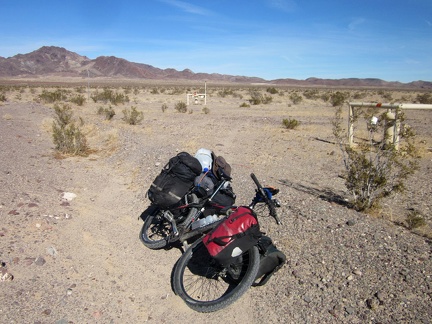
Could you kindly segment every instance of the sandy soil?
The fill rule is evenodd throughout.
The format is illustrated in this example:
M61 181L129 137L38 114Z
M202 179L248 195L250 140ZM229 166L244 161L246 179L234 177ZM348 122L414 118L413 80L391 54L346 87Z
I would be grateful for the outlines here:
M13 280L0 282L0 322L5 323L190 323L246 323L431 323L432 269L430 229L431 213L432 121L431 111L409 112L407 118L420 135L422 153L421 170L409 181L407 192L388 199L374 216L358 213L339 203L337 197L348 198L342 178L338 177L343 168L338 149L332 142L330 122L334 112L331 106L319 100L304 100L300 105L291 105L287 94L274 96L273 104L239 108L247 98L247 90L237 90L244 97L218 96L215 90L207 100L208 114L202 112L203 105L190 105L190 113L181 114L174 110L175 102L187 100L184 94L151 94L151 87L130 96L130 103L113 107L117 114L111 122L96 114L98 106L108 106L89 102L81 107L73 105L75 114L85 120L84 128L90 144L97 151L88 157L54 158L51 134L52 105L33 102L42 89L7 94L8 100L0 106L0 139L1 147L0 170L0 258L3 263L2 276L13 274ZM247 204L253 195L253 183L248 174L254 172L263 183L280 187L282 207L278 210L284 225L278 226L268 217L261 217L263 229L287 256L287 264L263 287L250 289L239 301L224 310L207 315L193 312L174 294L170 283L173 266L182 252L177 249L153 251L144 247L137 236L143 223L138 217L148 204L145 193L151 182L170 157L181 151L193 152L202 147L209 148L226 158L233 168L233 184L238 204ZM394 223L405 221L410 207L420 211L429 224L412 232ZM123 108L133 106L144 112L144 122L133 127L121 120ZM302 122L297 130L283 129L282 118L294 118ZM73 200L64 199L64 193L76 194ZM160 109L163 103L169 107L165 113Z

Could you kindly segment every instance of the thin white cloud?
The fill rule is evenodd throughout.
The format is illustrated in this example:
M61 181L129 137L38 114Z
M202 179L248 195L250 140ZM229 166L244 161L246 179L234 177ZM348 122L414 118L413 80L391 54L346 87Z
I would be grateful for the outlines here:
M206 9L183 1L175 0L159 0L162 2L180 9L185 12L188 13L206 16L211 14L211 12Z
M348 28L350 30L354 30L360 25L366 22L367 21L363 18L356 18L354 19L349 23Z
M267 2L268 6L277 9L282 10L287 12L291 12L295 10L297 7L297 5L295 1L291 0L267 0Z

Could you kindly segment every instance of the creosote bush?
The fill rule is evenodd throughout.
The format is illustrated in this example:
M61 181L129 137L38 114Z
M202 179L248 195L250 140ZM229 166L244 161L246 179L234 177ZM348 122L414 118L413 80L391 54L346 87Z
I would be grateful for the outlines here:
M65 104L61 106L56 103L54 107L55 115L52 127L53 135L53 140L56 151L62 154L71 155L87 156L90 152L85 135L81 131L80 127L76 125L76 122L73 117L73 113L71 107ZM79 123L83 124L83 120L81 118Z
M283 119L282 123L285 128L289 129L293 129L297 128L300 124L300 122L298 120L289 118L287 119Z
M414 210L410 211L406 219L407 227L408 229L412 230L423 226L426 225L426 222L424 218L418 211Z
M125 116L121 119L130 125L136 125L140 123L143 119L143 112L136 109L136 107L132 106L131 109L125 109L122 111L124 115Z
M423 94L418 94L417 97L416 96L418 102L422 104L432 104L432 94L430 93L425 93Z
M271 95L264 94L264 95L259 92L259 91L254 90L249 92L251 97L248 101L253 105L265 104L269 104L272 102L273 98Z
M347 99L348 99L349 95L348 93L344 93L339 91L335 91L337 92L331 94L330 97L330 101L333 107L335 107L342 106Z
M168 105L165 103L163 104L162 104L161 108L162 112L164 112L168 109Z
M98 109L97 113L104 116L106 120L110 120L115 116L115 112L111 105L107 108L105 108L101 106Z
M79 106L83 106L83 105L86 101L85 97L82 95L77 95L71 98L70 99L71 102L77 104Z
M182 113L186 113L188 111L187 106L187 105L184 101L180 101L175 104L175 110L178 112Z
M379 206L379 202L385 197L404 190L407 178L418 170L418 155L414 143L415 135L411 128L404 124L404 118L402 112L398 112L399 120L401 127L399 143L393 143L387 130L395 121L386 113L381 114L376 124L371 123L372 114L360 111L353 117L358 122L362 116L367 124L368 138L359 142L354 148L346 144L346 133L342 126L342 109L340 105L336 110L333 126L333 133L341 149L345 170L343 176L345 180L345 185L352 196L352 207L359 211L367 211Z
M293 104L298 104L302 102L303 101L303 97L297 93L292 93L289 97Z
M105 103L110 102L110 103L115 105L122 104L129 102L129 97L126 95L122 93L116 92L110 89L106 88L101 92L97 91L91 96L92 100L96 103L100 101L104 102Z
M202 111L204 114L209 114L210 113L210 109L208 107L204 107L203 106Z
M51 91L43 90L39 97L40 100L46 103L54 103L58 101L64 101L67 99L67 95L68 91L61 89L56 89L55 91Z

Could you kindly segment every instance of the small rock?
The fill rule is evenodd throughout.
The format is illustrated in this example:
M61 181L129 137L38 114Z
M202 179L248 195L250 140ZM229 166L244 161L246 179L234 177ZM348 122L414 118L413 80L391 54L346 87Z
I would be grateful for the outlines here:
M359 270L357 269L353 271L354 274L358 276L362 276L362 272Z
M66 201L71 201L77 197L77 195L73 193L69 192L64 192L63 195L63 199L68 200Z
M374 298L370 298L366 300L366 304L368 308L372 310L376 309L379 305L379 303L378 299Z
M56 256L57 258L57 254L58 254L55 248L53 247L48 247L46 250L47 254L50 255L55 258Z
M39 256L34 262L35 264L39 266L43 266L46 262L46 261L43 257Z
M313 300L308 296L304 296L303 300L307 303L309 303Z
M51 310L49 309L47 309L42 312L44 315L50 315L51 314Z
M354 226L355 225L355 221L354 220L350 220L345 223L349 226Z
M350 306L346 306L345 309L346 313L350 315L354 314L355 313L355 309L354 308Z
M30 203L29 202L28 207L32 208L33 207L37 207L39 206L35 203Z

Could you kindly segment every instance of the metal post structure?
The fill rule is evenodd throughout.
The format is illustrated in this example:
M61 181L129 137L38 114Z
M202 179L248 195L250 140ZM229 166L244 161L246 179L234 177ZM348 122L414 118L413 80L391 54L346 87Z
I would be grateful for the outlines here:
M206 93L206 80L205 82L205 92L203 93L198 93L194 92L193 94L187 94L187 105L189 105L190 101L189 97L193 97L195 98L194 103L195 101L195 105L198 101L198 98L204 98L204 105L206 105L207 94Z
M353 131L354 133L354 108L374 108L381 109L385 108L395 110L395 118L393 134L393 143L398 150L400 126L399 114L402 109L406 109L415 110L415 109L424 110L432 109L432 104L394 104L386 103L388 104L378 103L349 102L348 135L349 146L355 145L353 140L354 136Z

